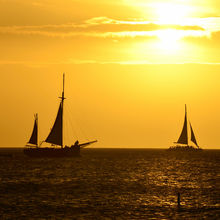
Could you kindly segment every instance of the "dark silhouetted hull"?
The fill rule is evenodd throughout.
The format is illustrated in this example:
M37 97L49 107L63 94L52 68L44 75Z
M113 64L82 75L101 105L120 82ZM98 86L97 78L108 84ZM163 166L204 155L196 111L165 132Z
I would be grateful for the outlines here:
M28 148L24 149L24 154L30 157L37 158L51 158L68 157L79 157L80 155L80 148L76 148L78 147L74 148Z
M190 146L172 146L167 150L171 151L184 152L195 152L202 151L202 149L201 148L197 148Z

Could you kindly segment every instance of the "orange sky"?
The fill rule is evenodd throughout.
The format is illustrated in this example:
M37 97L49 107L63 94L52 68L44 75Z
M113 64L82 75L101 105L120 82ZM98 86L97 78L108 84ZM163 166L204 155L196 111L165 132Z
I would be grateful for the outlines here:
M218 101L220 82L220 2L216 0L171 0L150 1L138 0L105 0L101 1L75 0L54 1L46 0L0 0L0 55L1 85L0 90L2 105L0 112L1 117L0 130L0 147L24 146L32 130L34 113L38 112L39 118L40 140L45 139L51 127L57 112L62 83L62 73L66 71L66 110L73 122L66 122L66 128L73 127L72 131L66 137L66 141L82 140L86 138L97 138L100 142L93 146L102 147L162 147L167 148L177 139L182 127L184 114L184 104L188 104L189 116L199 143L203 148L219 148L220 144L218 133L220 129L220 105Z

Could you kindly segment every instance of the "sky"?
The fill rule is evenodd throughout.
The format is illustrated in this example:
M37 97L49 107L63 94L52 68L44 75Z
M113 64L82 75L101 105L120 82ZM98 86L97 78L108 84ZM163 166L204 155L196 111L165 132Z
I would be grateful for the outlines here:
M0 117L0 147L22 147L28 142L33 126L34 114L39 113L39 140L45 140L55 119L59 104L59 97L62 91L62 73L66 73L64 128L65 132L64 141L69 144L77 140L98 139L98 143L93 147L128 147L167 148L177 140L183 126L184 114L184 105L187 104L189 120L192 124L199 145L205 149L220 148L219 132L220 128L220 106L219 102L220 70L220 0L214 0L144 0L65 0L61 1L55 0L0 0L0 74L1 78L0 95L1 100Z

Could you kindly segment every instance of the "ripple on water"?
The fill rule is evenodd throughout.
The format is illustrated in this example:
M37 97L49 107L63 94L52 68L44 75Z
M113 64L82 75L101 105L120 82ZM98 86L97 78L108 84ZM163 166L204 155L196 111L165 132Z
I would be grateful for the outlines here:
M49 219L110 219L114 218L119 219L210 219L216 219L220 216L219 209L220 200L219 195L220 191L219 180L220 166L219 162L220 152L206 151L201 154L186 155L170 154L162 150L151 150L89 149L82 152L83 156L81 158L51 159L37 159L35 160L24 157L21 153L16 152L13 158L2 158L2 162L0 165L0 215L2 219L13 219L20 218L43 219L46 217ZM177 208L177 194L179 191L181 195L181 208Z

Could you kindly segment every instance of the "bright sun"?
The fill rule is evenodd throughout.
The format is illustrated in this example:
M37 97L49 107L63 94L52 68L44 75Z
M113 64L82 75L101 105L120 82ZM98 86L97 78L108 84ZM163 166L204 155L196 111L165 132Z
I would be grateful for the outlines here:
M172 63L175 60L181 60L187 50L192 46L185 42L184 38L188 36L204 36L204 30L199 30L187 28L185 27L196 26L196 25L192 16L196 12L196 8L191 5L187 0L173 0L167 1L163 0L153 1L148 1L140 0L138 6L139 7L143 17L149 22L147 23L157 24L159 27L152 31L148 31L146 35L156 37L147 45L153 52L150 58L146 59L156 60L160 59L164 62L169 62L172 58ZM142 47L145 48L146 42L143 42L141 47L138 44L138 50L142 50ZM133 0L131 0L135 6L137 3ZM145 52L142 53L145 54Z
M168 3L156 3L152 5L152 6L155 12L155 14L159 23L162 24L177 24L181 25L190 13L190 7L188 6L176 4Z
M188 15L189 15L190 9L189 7L182 5L175 4L169 3L154 3L152 6L155 12L156 19L158 24L173 25L183 25ZM163 29L165 30L158 31L157 35L160 41L158 43L157 48L161 50L165 54L171 54L175 53L180 49L180 45L179 41L181 38L181 31L174 29Z
M178 31L178 30L167 29L167 30L158 31L158 35L159 41L157 44L157 49L161 50L163 54L172 54L177 52L180 48L180 43L179 41L181 37Z

